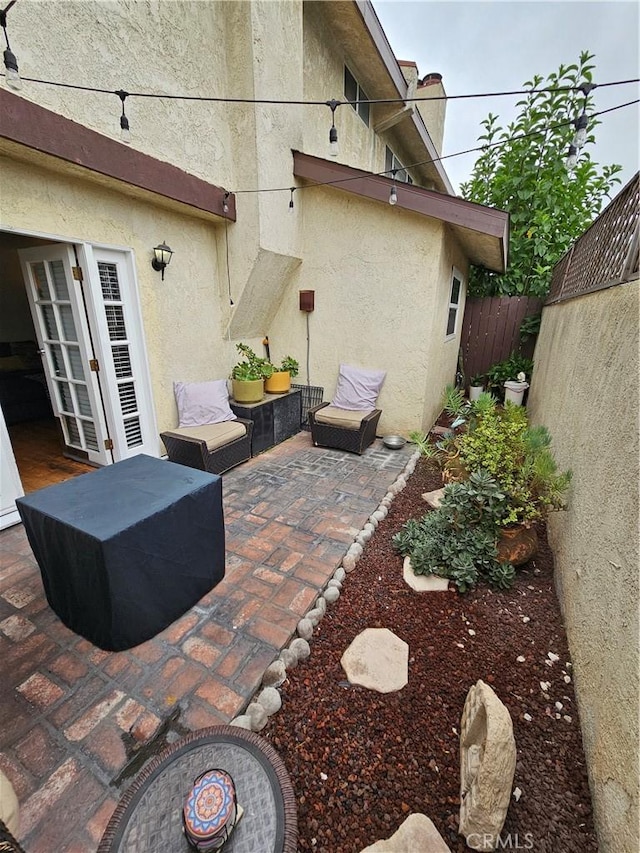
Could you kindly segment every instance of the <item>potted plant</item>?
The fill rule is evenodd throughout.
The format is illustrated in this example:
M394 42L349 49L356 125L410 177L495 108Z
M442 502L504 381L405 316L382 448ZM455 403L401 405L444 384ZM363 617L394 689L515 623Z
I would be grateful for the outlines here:
M525 375L530 376L533 370L533 360L518 353L512 353L508 358L491 366L486 373L487 390L503 401L505 392L504 383L515 379L522 371Z
M264 396L264 382L273 372L273 367L266 358L261 358L246 344L239 343L235 345L244 358L233 367L231 375L233 397L235 401L245 403L260 402Z
M469 385L469 401L472 402L476 401L484 389L485 374L476 374L470 378Z
M265 390L267 393L280 394L286 393L290 390L291 378L295 378L298 374L299 370L299 366L298 361L291 356L287 355L282 360L280 365L276 367L272 365L273 371L271 375L265 379Z

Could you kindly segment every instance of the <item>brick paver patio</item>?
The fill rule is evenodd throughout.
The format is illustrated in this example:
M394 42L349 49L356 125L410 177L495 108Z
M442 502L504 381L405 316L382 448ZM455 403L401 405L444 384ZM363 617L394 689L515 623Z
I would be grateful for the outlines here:
M361 457L313 447L308 433L302 433L223 476L227 572L222 582L186 614L153 639L127 652L104 652L68 630L48 606L37 567L21 524L0 533L0 766L12 782L22 807L19 839L30 853L93 853L121 793L149 758L183 733L210 725L228 722L243 710L260 684L262 673L289 641L301 616L308 611L355 537L408 460L413 448L389 452L379 440Z

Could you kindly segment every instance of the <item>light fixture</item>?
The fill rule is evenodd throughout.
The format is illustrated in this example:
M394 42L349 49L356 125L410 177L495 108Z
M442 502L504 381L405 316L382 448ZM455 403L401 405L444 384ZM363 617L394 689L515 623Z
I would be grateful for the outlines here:
M6 43L6 48L3 55L5 70L5 80L8 87L16 91L22 90L22 82L19 74L18 65L15 55L11 50L6 29L6 13L13 3L9 3L6 8L0 11L0 25L3 29Z
M395 168L392 172L393 183L390 192L388 202L389 200L389 204L393 206L397 204L398 199L397 195L397 191L395 181L396 171Z
M161 272L163 281L164 279L164 272L165 268L170 262L173 252L170 247L164 242L153 248L154 256L151 263L154 270Z
M340 104L340 102L334 99L326 102L326 105L330 107L332 116L332 125L329 132L330 152L329 151L331 157L337 157L339 152L338 145L338 136L337 129L335 125L335 110Z
M578 150L582 148L586 142L587 136L587 124L588 124L586 112L583 112L575 122L576 132L573 140L573 144Z
M565 164L567 171L572 174L577 164L577 149L575 145L571 144L569 148Z
M294 209L294 204L293 195L295 191L296 187L291 187L290 190L291 196L290 194L289 208L289 212L292 213Z
M225 191L223 201L222 209L225 214L229 212L228 197L229 199L230 193L227 191Z
M130 144L131 138L128 118L125 113L125 101L129 94L128 92L121 90L117 90L116 92L122 103L122 113L120 119L120 126L121 130L120 137L121 141L126 144Z

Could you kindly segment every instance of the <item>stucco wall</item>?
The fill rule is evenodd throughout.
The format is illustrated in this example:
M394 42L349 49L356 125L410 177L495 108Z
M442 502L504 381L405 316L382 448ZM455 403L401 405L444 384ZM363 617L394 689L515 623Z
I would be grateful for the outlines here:
M638 853L638 710L638 608L639 604L638 493L639 472L638 423L638 324L639 312L638 281L544 308L528 405L533 422L547 425L553 438L553 448L560 467L574 470L568 510L550 517L549 534L556 564L556 582L574 665L575 683L601 853Z
M333 395L340 362L388 371L378 404L384 410L379 426L379 434L410 431L431 426L439 411L443 387L455 377L459 338L444 343L453 263L465 273L464 260L441 223L376 202L351 196L336 189L318 188L304 194L299 204L305 250L303 263L285 293L280 310L269 330L272 354L279 357L289 352L301 362L300 382L306 382L306 315L299 310L298 289L315 290L315 311L309 315L311 384L324 386L326 401Z

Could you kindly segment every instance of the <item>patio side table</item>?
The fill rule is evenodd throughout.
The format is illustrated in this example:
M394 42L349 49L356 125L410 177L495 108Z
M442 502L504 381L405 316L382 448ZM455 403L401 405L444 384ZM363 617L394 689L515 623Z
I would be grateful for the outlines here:
M224 769L234 780L238 803L243 809L243 815L224 847L224 853L296 853L298 836L296 799L285 764L267 740L252 732L228 725L220 725L196 731L177 741L149 762L122 797L111 818L98 848L98 853L189 853L190 848L182 831L182 809L196 777L209 768Z
M40 568L47 601L66 626L104 650L118 651L136 646L160 632L190 608L224 577L225 549L221 477L145 455L139 455L32 493L16 501L31 548Z
M296 390L282 394L266 394L262 401L254 403L239 403L234 400L230 400L230 406L236 417L253 421L252 443L251 454L255 456L301 431L301 412L302 400L300 391Z

